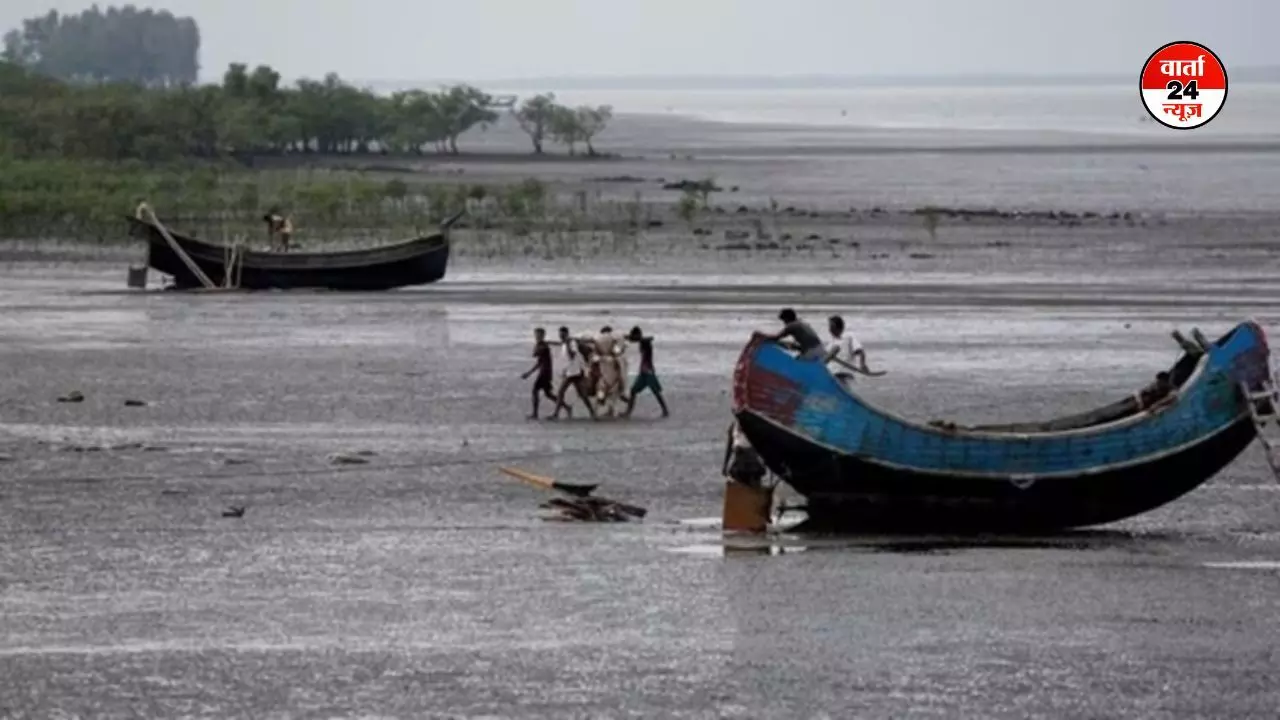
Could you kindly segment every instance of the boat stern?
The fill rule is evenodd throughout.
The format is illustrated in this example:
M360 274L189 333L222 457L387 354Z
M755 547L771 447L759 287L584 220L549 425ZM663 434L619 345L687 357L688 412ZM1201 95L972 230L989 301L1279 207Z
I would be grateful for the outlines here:
M1208 351L1215 356L1215 361L1235 384L1251 390L1260 390L1275 384L1275 371L1271 359L1267 335L1262 325L1253 319L1241 323L1215 342Z

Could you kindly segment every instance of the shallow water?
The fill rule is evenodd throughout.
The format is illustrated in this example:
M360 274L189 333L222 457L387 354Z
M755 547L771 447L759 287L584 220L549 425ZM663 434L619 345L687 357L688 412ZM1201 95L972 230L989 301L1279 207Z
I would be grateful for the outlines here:
M808 292L815 302L796 306L814 316L857 295L850 278L787 279L788 287L704 300L699 290L655 286L622 314L604 314L599 301L614 280L577 275L577 298L561 298L559 279L531 272L518 280L466 273L428 290L377 295L291 294L184 295L119 293L119 272L83 273L78 288L18 270L0 283L0 439L0 531L0 675L0 717L203 717L1272 717L1280 699L1274 683L1280 589L1280 490L1254 447L1216 479L1167 507L1107 528L1036 540L921 538L723 540L715 524L730 367L748 332L770 322L778 297ZM845 312L886 376L861 385L872 400L919 417L1026 418L1088 408L1134 390L1177 355L1167 331L1199 325L1211 337L1250 313L1274 328L1280 316L1266 291L1199 305L1156 278L1062 290L1097 302L1071 307L1015 289L994 305L990 286L940 275L877 290L883 304ZM594 329L603 324L652 330L675 417L660 422L649 399L630 423L526 422L527 333L532 324ZM537 520L538 493L495 472L501 463L570 481L604 481L601 493L651 508L644 524L603 527ZM333 466L330 453L372 451L365 465ZM922 283L948 306L919 304ZM249 507L242 520L219 517L229 504ZM57 403L54 398L78 388L84 403ZM1137 301L1176 296L1175 309Z

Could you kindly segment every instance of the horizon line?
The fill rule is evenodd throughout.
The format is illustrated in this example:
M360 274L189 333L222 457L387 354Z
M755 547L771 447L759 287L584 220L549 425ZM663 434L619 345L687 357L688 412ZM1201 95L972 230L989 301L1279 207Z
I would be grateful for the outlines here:
M998 73L904 74L862 75L832 73L786 73L768 74L756 73L722 74L705 73L693 74L585 74L487 78L361 79L343 79L348 82L359 85L419 87L430 85L446 85L465 84L503 88L518 88L545 86L613 88L651 86L655 89L678 87L714 88L721 87L749 87L757 83L767 87L783 85L797 87L831 86L944 85L1041 83L1054 85L1105 82L1128 82L1136 79L1140 72L1129 73L1107 72L1064 74L1022 73ZM1239 80L1247 81L1261 77L1268 80L1280 80L1280 65L1242 66L1228 72Z

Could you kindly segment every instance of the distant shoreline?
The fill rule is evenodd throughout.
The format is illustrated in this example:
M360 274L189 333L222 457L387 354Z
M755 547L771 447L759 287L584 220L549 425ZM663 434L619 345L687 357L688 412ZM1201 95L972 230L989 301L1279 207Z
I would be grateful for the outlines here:
M572 90L766 90L785 89L808 90L841 90L875 88L916 88L939 87L965 88L1117 85L1136 85L1138 71L1136 67L1132 74L1092 74L1049 76L1008 74L994 75L913 76L789 75L698 75L680 76L658 75L616 75L550 76L482 79L468 78L433 79L368 79L352 80L353 84L384 90L449 85L464 82L487 88L538 92ZM1231 83L1266 84L1280 83L1280 66L1230 68Z

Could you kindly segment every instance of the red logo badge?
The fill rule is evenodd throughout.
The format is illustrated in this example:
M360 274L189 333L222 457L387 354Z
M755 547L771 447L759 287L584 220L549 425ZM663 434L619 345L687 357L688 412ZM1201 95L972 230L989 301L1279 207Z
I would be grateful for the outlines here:
M1216 54L1208 48L1198 43L1186 41L1169 43L1156 50L1145 63L1140 79L1140 93L1145 108L1155 120L1168 127L1176 129L1191 129L1205 125L1221 111L1227 96L1227 76L1224 65Z

